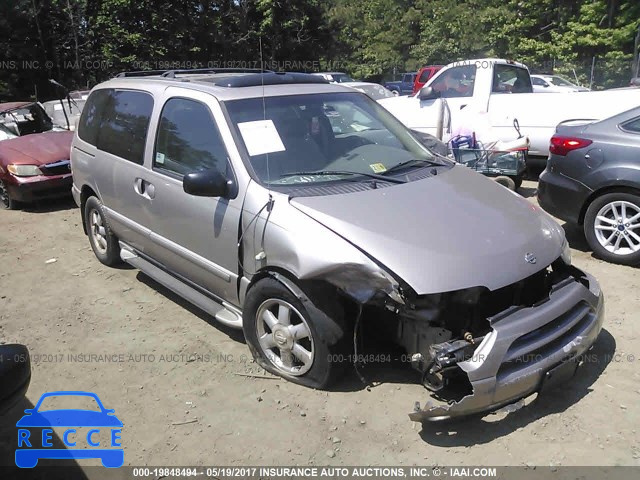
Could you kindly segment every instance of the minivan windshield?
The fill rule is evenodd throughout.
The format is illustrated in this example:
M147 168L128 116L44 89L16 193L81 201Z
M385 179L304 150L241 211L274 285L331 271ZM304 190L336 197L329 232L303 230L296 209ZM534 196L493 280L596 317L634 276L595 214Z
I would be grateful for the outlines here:
M382 107L362 93L324 93L245 99L225 102L231 120L248 153L253 170L261 182L272 185L290 185L306 183L331 182L358 179L357 172L365 179L372 174L385 175L397 174L400 170L424 167L425 163L440 162L400 122Z

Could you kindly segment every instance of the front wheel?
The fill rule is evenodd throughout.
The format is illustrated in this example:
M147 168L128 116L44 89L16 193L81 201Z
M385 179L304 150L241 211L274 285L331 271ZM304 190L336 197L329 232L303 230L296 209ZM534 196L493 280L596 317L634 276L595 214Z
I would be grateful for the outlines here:
M5 183L0 179L0 208L10 210L16 209L18 206L17 202L11 198L11 197Z
M285 285L270 276L259 281L248 292L243 313L243 330L250 349L255 359L265 370L299 384L320 389L325 388L339 378L348 362L348 334L343 311L336 299L326 298L309 298L305 292L296 288L296 295Z
M640 196L632 194L616 192L604 195L595 199L589 206L585 215L584 226L585 237L590 247L597 256L609 262L627 265L635 265L640 263Z

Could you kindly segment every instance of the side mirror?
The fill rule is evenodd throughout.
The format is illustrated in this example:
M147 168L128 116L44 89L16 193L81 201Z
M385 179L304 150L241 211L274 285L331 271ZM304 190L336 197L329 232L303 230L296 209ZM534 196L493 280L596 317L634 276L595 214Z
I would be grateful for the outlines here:
M429 100L438 98L438 93L434 91L432 87L430 86L425 86L420 90L418 94L418 98L421 100Z
M229 181L217 169L210 169L187 174L183 178L183 188L186 193L196 196L209 197L224 197L228 195L229 191Z

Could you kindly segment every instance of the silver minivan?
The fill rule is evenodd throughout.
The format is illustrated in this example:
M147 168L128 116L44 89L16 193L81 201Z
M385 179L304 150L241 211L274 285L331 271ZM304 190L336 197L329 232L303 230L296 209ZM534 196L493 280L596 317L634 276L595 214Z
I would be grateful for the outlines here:
M269 372L312 388L324 388L363 359L366 339L376 334L403 353L395 357L381 355L376 361L404 360L418 371L421 383L433 393L428 405L409 414L413 420L422 421L494 410L568 379L575 373L582 354L594 344L603 323L603 297L596 279L571 265L570 251L562 229L545 212L498 184L425 148L397 119L365 95L312 75L227 71L171 71L144 76L123 74L94 88L84 108L72 146L73 195L82 212L83 225L97 258L106 265L127 262L231 327L242 328L253 357Z

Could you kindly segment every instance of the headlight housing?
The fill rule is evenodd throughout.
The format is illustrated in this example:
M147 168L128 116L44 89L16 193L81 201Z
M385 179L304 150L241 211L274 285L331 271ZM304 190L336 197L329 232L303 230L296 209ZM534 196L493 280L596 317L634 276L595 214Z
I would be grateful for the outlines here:
M571 251L568 241L565 238L562 249L561 258L566 265L571 265L572 262Z
M9 172L16 176L22 177L26 177L37 176L42 175L42 171L35 165L10 164L7 168Z

